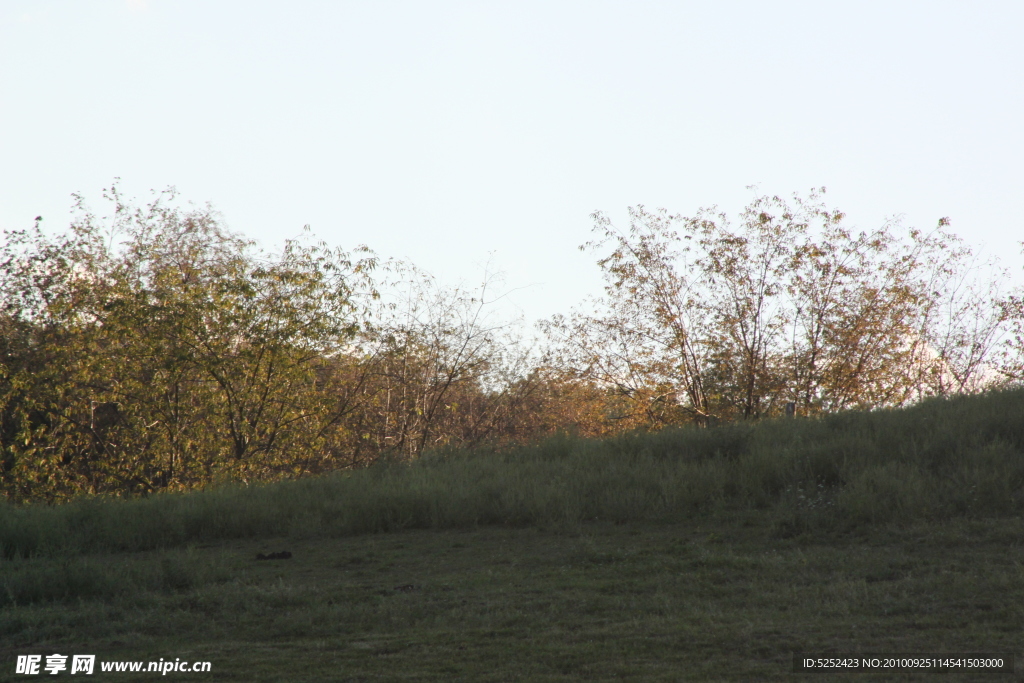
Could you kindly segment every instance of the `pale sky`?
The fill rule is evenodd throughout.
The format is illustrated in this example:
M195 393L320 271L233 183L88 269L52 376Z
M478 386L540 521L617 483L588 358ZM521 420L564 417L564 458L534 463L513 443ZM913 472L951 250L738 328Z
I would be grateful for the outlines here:
M1022 274L1024 162L1024 2L600 2L447 2L253 2L162 0L0 0L0 228L29 227L37 214L51 232L68 226L72 192L82 191L99 210L101 190L120 176L124 190L144 200L149 190L175 185L185 199L215 204L232 228L273 248L308 224L324 241L347 249L364 242L383 256L406 258L448 282L477 282L487 261L501 271L528 321L565 311L601 287L594 257L575 248L589 238L592 211L604 210L622 225L627 205L643 204L689 215L712 203L736 213L750 197L749 184L775 195L828 186L827 200L863 229L878 227L889 215L904 214L906 224L928 229L948 215L954 231Z

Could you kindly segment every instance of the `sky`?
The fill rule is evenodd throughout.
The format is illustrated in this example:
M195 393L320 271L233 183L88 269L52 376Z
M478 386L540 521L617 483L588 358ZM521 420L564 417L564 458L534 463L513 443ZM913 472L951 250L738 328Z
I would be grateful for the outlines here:
M566 312L602 287L595 254L580 252L599 209L625 228L627 207L639 204L689 215L710 204L736 214L757 192L788 195L825 185L827 203L846 212L851 225L870 230L899 214L906 225L928 229L948 215L953 231L1024 279L1024 215L1016 203L1024 194L1024 2L734 2L558 1L475 2L131 0L0 0L0 229L27 228L38 214L49 232L67 228L74 191L102 210L101 192L118 177L123 191L145 202L150 191L175 186L185 199L215 205L231 228L273 249L308 225L326 243L347 249L366 243L382 256L408 259L449 284L476 285L487 271L504 273L505 302L531 321Z

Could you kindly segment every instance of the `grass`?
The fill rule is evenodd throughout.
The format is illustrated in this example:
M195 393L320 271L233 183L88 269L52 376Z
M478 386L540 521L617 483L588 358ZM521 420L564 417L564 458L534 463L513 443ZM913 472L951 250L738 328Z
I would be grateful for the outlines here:
M512 451L436 453L411 464L393 463L317 479L127 501L84 499L59 507L0 508L0 680L13 679L17 654L94 653L101 660L187 659L212 661L213 671L192 679L256 681L379 680L784 680L835 677L792 673L793 652L1021 652L1024 615L1024 391L924 403L909 410L629 435L603 441L560 438ZM943 680L1017 680L1021 675L950 672ZM925 680L938 674L856 674L850 680ZM255 553L290 550L290 560L258 562Z
M12 680L15 654L92 653L105 660L187 659L212 662L213 670L204 680L271 681L364 680L570 681L597 680L793 680L792 652L1020 652L1024 615L1023 522L984 521L876 529L867 534L777 539L759 514L723 516L695 524L642 524L586 523L575 529L502 528L401 532L328 539L283 538L224 542L167 556L165 550L91 557L90 570L137 577L134 586L106 585L90 597L44 596L0 611L1 679ZM294 559L277 562L255 562L255 552L287 547ZM854 674L850 680L922 680L936 675L903 677ZM985 677L946 674L943 680L1010 680L1006 674Z

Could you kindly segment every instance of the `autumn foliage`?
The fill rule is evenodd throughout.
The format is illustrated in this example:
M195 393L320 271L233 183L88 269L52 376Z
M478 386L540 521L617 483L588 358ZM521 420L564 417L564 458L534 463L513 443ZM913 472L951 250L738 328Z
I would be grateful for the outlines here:
M930 233L895 226L858 233L815 192L804 198L756 197L734 224L714 209L686 217L634 207L625 232L595 213L595 240L583 246L596 254L607 284L604 293L573 312L541 323L544 343L528 345L515 322L495 318L493 280L473 289L444 287L411 265L381 259L362 246L349 253L309 239L291 240L275 255L225 228L211 207L180 207L170 191L143 208L131 205L113 188L106 193L113 214L100 219L79 203L78 219L60 236L49 237L36 226L6 233L0 257L0 486L9 501L62 500L83 493L127 495L193 488L224 481L262 481L366 465L383 456L410 460L433 448L518 444L563 431L593 437L687 423L702 425L779 416L790 403L800 415L904 405L926 396L966 393L1021 380L1024 375L1024 308L1021 293L1005 293L943 222Z

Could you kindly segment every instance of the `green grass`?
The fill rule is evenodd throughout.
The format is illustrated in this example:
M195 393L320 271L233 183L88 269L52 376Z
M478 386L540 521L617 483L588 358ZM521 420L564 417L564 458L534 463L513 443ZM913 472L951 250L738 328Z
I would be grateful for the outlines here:
M881 529L837 537L777 539L760 515L746 513L690 524L585 524L576 529L492 528L439 531L410 531L345 538L230 541L169 555L164 551L102 555L67 571L84 576L107 569L133 583L104 584L90 597L29 594L35 600L0 610L1 680L13 680L15 654L89 653L105 660L210 660L214 671L203 680L272 681L360 680L573 681L596 680L792 680L792 652L1020 652L1024 621L1024 522L976 521ZM288 561L256 562L254 553L287 548L295 555ZM902 677L852 674L850 680L933 680L935 675ZM943 674L941 680L1011 680L1006 674L987 677Z
M16 654L85 653L106 660L211 660L213 674L173 674L197 680L281 681L354 680L832 680L830 675L792 673L792 652L1020 652L1024 617L1024 391L924 403L909 410L629 435L603 441L560 438L505 452L449 452L316 479L123 501L84 499L60 507L0 508L0 680L13 680ZM849 680L1020 680L1022 675L955 673L911 675L847 674ZM257 562L256 552L292 551L291 560Z

